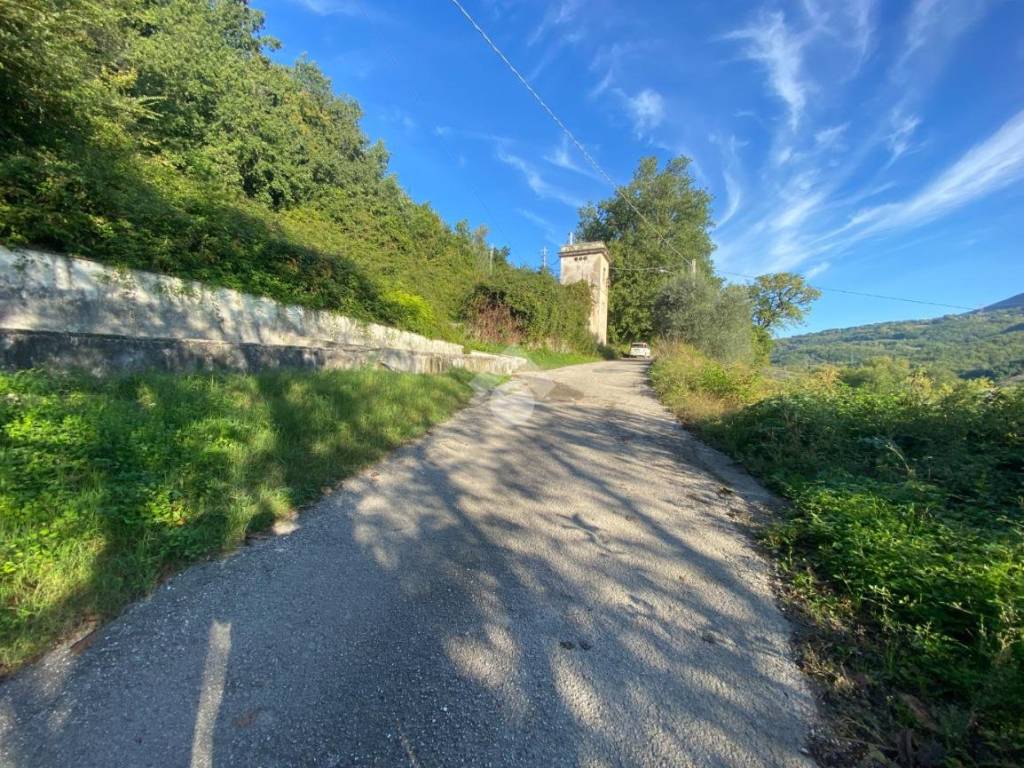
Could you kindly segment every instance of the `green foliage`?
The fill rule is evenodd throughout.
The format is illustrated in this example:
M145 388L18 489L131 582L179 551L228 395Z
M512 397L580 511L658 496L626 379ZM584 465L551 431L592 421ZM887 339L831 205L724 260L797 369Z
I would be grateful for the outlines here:
M363 370L342 372L172 376L156 374L106 379L25 372L0 376L0 675L32 657L86 618L109 616L131 599L148 591L167 570L204 556L233 548L247 536L320 496L323 489L442 420L471 398L467 374L430 376Z
M487 231L461 224L450 229L430 207L412 202L387 170L387 152L362 134L359 106L351 99L334 95L329 81L314 63L302 58L290 67L272 62L265 53L277 43L261 35L263 15L240 0L113 0L29 0L4 4L0 19L0 98L5 116L0 125L0 240L8 245L33 245L82 255L112 264L169 273L316 308L326 308L436 336L453 337L464 299L488 268Z
M758 276L749 288L753 309L753 320L756 327L770 333L774 333L789 325L802 323L809 306L821 296L821 292L807 283L800 274L782 272Z
M704 274L714 274L710 256L714 247L709 234L711 225L710 194L696 186L689 170L690 161L684 157L675 158L659 171L656 157L646 157L641 160L630 183L619 190L617 194L595 205L591 204L581 209L577 235L581 241L603 241L608 245L612 270L609 301L609 337L613 344L651 339L654 328L654 301L660 290L672 275L689 269L692 260Z
M758 369L742 363L725 363L712 359L693 346L678 342L662 342L657 346L655 362L650 371L651 382L662 401L688 425L698 425L705 420L759 399L768 390L769 384Z
M883 689L874 699L892 723L921 728L922 712L909 712L900 703L909 694L922 703L924 721L961 725L937 728L933 737L941 741L951 762L1024 756L1024 566L1024 387L995 388L984 382L939 383L908 365L881 360L864 369L825 369L816 375L748 390L738 389L715 363L678 349L657 361L651 378L666 401L711 440L792 500L784 519L766 535L812 615L844 619L852 626L845 640L827 645L833 666ZM864 725L853 737L877 741L878 731ZM701 402L701 396L718 398L717 410Z
M965 378L987 378L998 381L1024 375L1024 312L1019 307L947 316L931 320L883 323L821 332L776 340L772 357L776 364L794 368L811 367L824 363L855 364L879 357L903 358L916 365L926 366L934 372L950 372Z
M473 338L494 344L520 344L530 347L546 346L554 349L592 352L595 345L589 334L588 323L591 299L589 288L584 282L563 286L550 274L500 265L494 274L476 285L464 305L463 316Z
M684 342L717 359L725 361L749 361L752 356L751 306L746 289L739 286L721 286L718 281L698 273L678 275L660 289L654 301L653 326L658 336L667 340Z

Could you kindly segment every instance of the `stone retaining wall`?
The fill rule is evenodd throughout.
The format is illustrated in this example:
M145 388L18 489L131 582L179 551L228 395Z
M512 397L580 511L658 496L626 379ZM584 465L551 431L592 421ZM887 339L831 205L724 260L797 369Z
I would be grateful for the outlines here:
M175 371L214 370L256 371L274 367L343 368L376 365L402 371L438 372L460 367L478 372L510 373L527 364L523 358L474 352L466 354L461 346L380 325L362 322L332 312L285 305L272 300L200 283L136 270L119 270L88 260L28 250L13 251L0 246L0 366L7 368L79 368L98 373L152 369Z

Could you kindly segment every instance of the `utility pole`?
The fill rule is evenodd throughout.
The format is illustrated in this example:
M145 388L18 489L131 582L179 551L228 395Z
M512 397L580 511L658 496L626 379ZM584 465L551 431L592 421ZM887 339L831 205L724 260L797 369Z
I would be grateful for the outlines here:
M494 255L495 248L492 246L489 251L489 275L493 275L493 271Z
M548 269L547 262L548 250L546 245L541 249L542 261L542 272L547 273Z

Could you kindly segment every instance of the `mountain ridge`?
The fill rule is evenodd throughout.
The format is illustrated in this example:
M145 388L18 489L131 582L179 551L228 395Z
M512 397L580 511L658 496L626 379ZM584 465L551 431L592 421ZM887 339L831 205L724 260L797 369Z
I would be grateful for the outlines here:
M908 360L912 365L924 366L938 373L950 373L963 378L988 378L999 381L1024 376L1024 292L975 311L923 320L891 321L816 332L776 340L771 362L784 367L805 368L825 364L859 364L878 357L889 357Z

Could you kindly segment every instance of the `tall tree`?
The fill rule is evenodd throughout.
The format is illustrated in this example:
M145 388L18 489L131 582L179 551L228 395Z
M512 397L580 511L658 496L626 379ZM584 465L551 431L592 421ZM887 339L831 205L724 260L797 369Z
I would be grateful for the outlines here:
M617 194L596 204L589 204L581 209L577 233L579 239L588 241L601 240L608 244L612 267L609 303L609 337L615 343L649 338L654 331L654 301L660 290L672 277L690 268L690 261L695 261L700 272L708 277L713 275L711 256L714 247L709 234L711 223L709 192L696 186L690 171L690 159L681 156L671 160L660 171L656 157L642 157L630 183L619 189Z
M753 306L753 319L755 326L769 333L774 333L787 326L802 323L809 306L821 296L821 292L808 284L802 276L794 273L782 272L759 276L750 287L750 293Z

